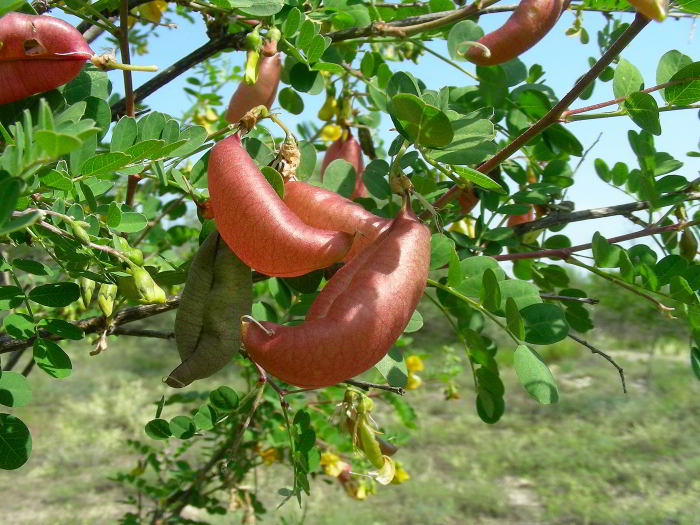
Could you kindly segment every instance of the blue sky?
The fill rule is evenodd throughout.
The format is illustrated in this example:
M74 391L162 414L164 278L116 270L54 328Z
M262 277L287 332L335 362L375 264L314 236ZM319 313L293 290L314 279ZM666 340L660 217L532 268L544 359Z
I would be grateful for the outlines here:
M597 157L604 158L610 167L620 160L632 168L638 164L627 142L627 129L639 129L627 116L566 124L587 149L602 132L601 139L577 172L575 185L569 190L569 197L576 202L577 210L629 202L630 198L599 180L593 168L593 160ZM597 13L584 13L584 25L590 34L590 42L584 46L575 38L566 37L564 33L574 20L574 14L568 11L543 41L520 57L527 66L538 63L544 67L546 81L559 97L563 96L581 74L588 69L588 56L598 57L597 31L604 26L603 16ZM698 61L692 19L672 20L661 23L651 22L621 55L640 69L647 87L655 85L656 69L660 57L669 49L676 49ZM697 150L700 137L698 113L694 110L661 113L661 123L664 134L655 140L657 150L667 152L686 164L679 173L690 179L696 178L700 165L699 159L686 156L686 152ZM164 68L206 42L204 26L200 18L196 15L197 22L194 26L181 19L178 29L158 28L149 43L149 54L131 60L141 64L152 63ZM434 89L448 84L466 86L475 84L471 78L426 53L417 66L410 62L390 64L393 70L406 70L423 79L427 86ZM588 242L594 231L598 230L608 237L636 231L638 227L619 217L570 224L564 231L576 243ZM193 103L183 91L185 74L145 100L154 109L178 116ZM613 99L612 83L598 83L592 97L586 101L576 101L573 108ZM483 17L480 22L486 33L505 22L508 14L496 14ZM314 97L305 96L305 114L314 118L325 96L319 95ZM109 74L116 92L123 93L122 74L116 71ZM391 127L390 121L384 117L381 127L382 138L390 141L394 135L387 130ZM446 42L436 41L429 47L447 56ZM109 45L102 37L91 46L96 52L104 51ZM148 80L150 74L136 72L134 79L135 87ZM243 64L243 53L231 53L232 64ZM284 122L294 125L302 119L283 113ZM221 92L225 100L236 89L233 83ZM474 65L462 63L463 68L474 71ZM634 14L623 15L630 23ZM662 101L655 95L660 106ZM572 168L578 160L573 159Z

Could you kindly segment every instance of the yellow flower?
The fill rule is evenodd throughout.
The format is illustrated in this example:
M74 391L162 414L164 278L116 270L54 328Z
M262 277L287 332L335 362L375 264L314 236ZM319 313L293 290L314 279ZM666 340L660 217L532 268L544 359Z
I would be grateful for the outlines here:
M415 355L406 357L406 365L409 372L415 372L424 370L424 364L421 358Z
M327 122L332 120L336 114L338 109L338 105L337 100L333 97L328 97L324 103L318 114L318 118L322 120Z
M264 465L270 465L276 462L280 461L281 458L279 452L276 448L270 447L257 453L263 458Z
M396 464L395 473L394 477L391 482L393 484L400 484L405 482L411 479L411 477L405 470L401 464L397 462Z
M136 10L141 17L153 23L159 23L163 12L167 11L167 2L163 0L154 0L136 8Z
M334 141L338 139L342 136L343 130L340 126L333 124L328 124L323 127L321 134L321 138L325 141L330 142Z
M413 390L418 388L421 386L422 382L421 378L417 375L409 371L407 383L405 389L408 390Z
M333 453L325 452L321 454L321 458L320 463L323 467L324 473L329 476L336 477L343 473L348 465L348 464L340 460L338 456Z
M216 114L211 107L207 106L203 110L199 110L195 113L193 117L193 121L197 124L204 127L207 133L211 134L215 129L212 124L218 120L218 118Z
M376 493L376 489L370 481L355 479L349 481L342 484L347 494L354 499L361 500L366 499L368 495Z

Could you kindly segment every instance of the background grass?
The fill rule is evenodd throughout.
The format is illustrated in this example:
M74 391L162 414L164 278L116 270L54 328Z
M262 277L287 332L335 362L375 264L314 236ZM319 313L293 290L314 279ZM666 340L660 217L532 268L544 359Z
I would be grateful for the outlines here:
M497 425L487 426L476 416L470 374L462 373L456 381L463 398L444 401L440 373L450 366L457 366L464 353L454 342L447 327L430 304L421 305L427 327L416 335L408 351L425 356L424 385L406 395L418 415L418 429L408 434L389 408L379 409L375 417L391 432L410 436L397 455L413 479L399 486L378 487L378 493L364 501L351 500L336 481L319 474L302 509L291 501L275 512L280 499L276 490L290 485L291 471L281 464L258 469L259 492L269 511L264 520L269 523L464 524L700 524L697 512L700 490L700 383L691 374L681 325L664 332L654 329L656 314L642 312L618 325L610 316L596 321L606 328L587 338L611 354L625 369L629 393L623 395L616 370L601 358L569 341L540 350L557 378L561 395L558 405L543 407L527 396L508 364L510 347L504 343L499 351L506 388L506 414ZM29 406L12 411L26 422L33 433L34 451L29 463L16 472L0 472L0 490L3 496L3 522L14 524L114 523L127 509L122 488L107 477L133 467L136 457L124 444L126 439L144 439L143 424L154 416L154 402L169 391L160 381L178 362L173 342L124 338L111 340L108 351L91 358L87 343L65 345L74 363L73 376L58 382L36 369L30 376L35 398ZM238 385L234 366L199 385L201 391L222 384ZM209 516L193 512L194 517L213 524L239 522L237 515ZM170 327L173 315L163 315L155 324Z

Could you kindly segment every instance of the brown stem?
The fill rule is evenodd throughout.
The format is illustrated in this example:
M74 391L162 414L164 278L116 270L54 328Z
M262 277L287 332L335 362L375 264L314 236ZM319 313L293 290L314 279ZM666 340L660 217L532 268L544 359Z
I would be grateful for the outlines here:
M128 336L143 337L165 339L173 339L175 336L174 332L170 331L161 331L146 329L117 327L110 331L108 335L117 335Z
M475 16L480 13L481 8L495 3L500 0L483 0L479 2L475 2L468 6L461 9L425 14L387 22L376 22L364 27L358 27L332 32L325 35L331 38L333 42L343 41L358 38L388 35L409 36L448 25L471 16Z
M130 64L130 56L128 36L128 16L129 4L128 0L122 0L120 4L120 25L119 38L121 57L123 64ZM126 108L126 115L133 118L135 114L135 96L133 90L132 78L131 71L124 70L123 73L125 92ZM128 178L127 191L125 202L128 206L132 206L137 186L140 179L139 175L130 175Z
M567 117L571 115L582 113L599 109L621 103L632 95L618 98L597 104L571 110L564 111L561 115L559 121L564 123L568 122ZM689 77L682 79L664 83L645 89L638 91L641 93L649 93L663 89L668 87L693 81L700 80L700 77Z
M584 76L579 79L571 90L544 116L490 159L486 161L477 167L478 171L485 174L489 172L531 140L557 121L561 115L570 105L585 89L639 33L651 20L638 13L634 20L622 34ZM434 202L434 207L439 208L456 198L460 188L455 185ZM425 212L420 218L428 219Z
M70 239L77 240L76 237L44 221L38 221L36 225L48 230L57 235ZM90 248L105 252L124 260L125 256L122 253L108 246L95 244L96 243L87 243L86 246L90 247ZM45 210L30 210L33 211L47 211ZM26 209L22 214L27 213Z
M110 319L107 335L119 335L119 326L135 321L145 319L178 308L180 300L180 295L170 297L164 304L145 305L125 308L115 313ZM34 343L35 337L27 339L17 339L7 335L0 335L0 354L16 351L30 346ZM105 331L106 325L104 316L99 315L70 323L79 328L86 334ZM43 330L39 330L39 337L56 341L62 340L64 338ZM253 276L253 282L258 282L269 278L269 277L254 271ZM136 335L133 330L132 333L123 335Z
M110 326L112 331L108 331L108 334L112 333L118 326L157 315L174 309L179 306L180 296L176 296L171 298L163 304L147 305L126 308L116 312L110 320ZM100 332L104 331L106 327L106 321L104 316L98 316L71 322L71 324L79 328L86 334ZM31 346L35 340L35 336L28 339L16 339L3 334L0 338L0 354L14 351ZM40 338L56 341L64 338L53 334L45 330L39 330L38 334Z

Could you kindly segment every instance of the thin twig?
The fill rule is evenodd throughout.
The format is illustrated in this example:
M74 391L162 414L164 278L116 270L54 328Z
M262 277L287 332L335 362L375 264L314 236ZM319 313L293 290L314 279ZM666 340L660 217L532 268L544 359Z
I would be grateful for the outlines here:
M128 0L121 0L120 5L120 23L119 40L122 64L130 64L130 56L128 36L128 28L129 4ZM135 117L135 97L133 89L132 76L131 71L125 69L123 73L125 93L125 101L126 115L129 117ZM139 175L129 175L128 178L125 204L130 207L132 206L137 186L140 179Z
M403 396L405 392L404 388L400 387L393 387L388 385L365 382L366 381L354 380L351 379L344 381L344 383L366 390L373 388L387 391L396 394Z
M128 307L118 311L110 318L107 335L137 335L134 333L120 334L119 326L147 318L178 308L181 295L171 296L164 304L157 304ZM17 339L7 335L0 335L0 354L16 351L30 346L34 343L35 337L27 339ZM102 332L106 329L105 317L101 315L69 323L79 328L86 334ZM44 330L39 330L39 337L55 341L63 340L64 338ZM259 282L270 277L257 272L253 272L253 282ZM155 337L151 335L143 335L147 337Z
M546 293L540 293L540 297L544 299L564 301L579 302L594 305L598 304L601 300L593 298L579 297L565 296Z
M38 221L36 225L48 230L57 235L80 242L76 237L67 232L44 221ZM85 244L87 247L108 253L122 260L126 260L126 256L123 253L108 246L98 244L90 242ZM41 212L45 210L37 210ZM16 214L13 211L13 216Z
M593 354L597 354L601 356L613 365L617 370L620 376L621 381L623 390L623 393L627 393L625 377L624 372L622 367L621 367L607 354L586 341L570 333L569 332L568 337L589 349Z
M179 490L167 498L166 502L166 506L171 505L180 499L179 503L171 512L171 516L178 516L187 504L187 497L196 491L203 481L205 474L215 466L220 461L227 457L232 458L237 452L246 430L250 424L253 416L262 401L265 385L261 384L257 392L249 412L245 420L234 437L227 439L222 445L211 457L208 462L198 470L191 485L188 489Z
M605 14L611 14L615 12L621 13L634 14L632 10L615 9L599 8L586 6L582 3L571 3L571 9L576 11L593 12L597 12ZM398 3L374 3L375 7L380 8L385 8L397 10L403 8L413 8L430 7L430 2L414 1L416 2ZM479 9L479 15L512 12L520 5L518 4L504 5ZM696 13L681 11L673 11L666 14L668 18L698 18Z
M108 335L117 335L128 336L143 337L165 339L173 339L175 336L174 332L170 331L161 331L145 329L117 327L112 330L108 331Z
M386 22L376 22L364 27L358 27L332 32L325 35L331 38L335 42L367 37L389 35L410 36L422 32L443 27L472 16L478 15L483 7L490 6L499 0L483 0L480 2L476 2L464 8L425 14Z
M179 306L180 296L174 296L163 304L147 305L131 307L117 311L110 320L109 322L113 330L118 326L157 315L174 309ZM0 338L0 354L14 351L31 346L33 344L35 337L27 339L16 339L7 335L2 335ZM105 318L103 315L72 322L70 323L79 328L86 334L99 332L104 330L106 326ZM40 338L56 341L61 340L64 338L53 334L45 330L39 330L38 333Z
M626 215L632 212L644 210L652 207L652 203L645 201L639 201L620 205L596 208L567 213L551 213L537 220L517 225L513 229L516 235L521 235L527 232L547 228L558 225L619 215ZM685 200L700 200L700 192L689 192ZM677 192L673 194L680 194L686 192Z
M593 266L588 265L570 256L566 261L569 264L585 269L614 284L629 291L634 294L650 302L663 314L673 319L670 313L676 309L665 305L655 298L644 292L636 286L629 284L621 279L606 273Z

